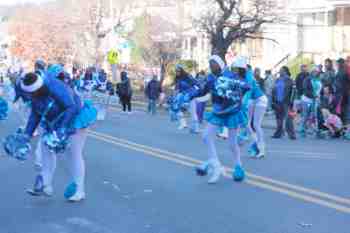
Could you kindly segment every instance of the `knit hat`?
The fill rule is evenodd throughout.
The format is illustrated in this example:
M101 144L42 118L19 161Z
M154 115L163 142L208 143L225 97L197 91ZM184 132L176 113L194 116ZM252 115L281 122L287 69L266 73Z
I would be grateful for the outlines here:
M222 71L224 69L226 65L225 63L220 56L216 55L212 55L209 59L209 62L212 61L216 62L220 67Z
M345 64L345 59L341 58L340 57L337 61L337 63L341 65Z
M177 71L185 70L183 65L181 64L176 64L175 69Z
M38 70L45 70L46 68L46 64L43 60L39 59L37 60L36 60L35 64L35 68Z
M247 59L245 57L239 56L238 56L234 62L233 61L232 67L237 68L242 68L246 69L247 67Z
M311 72L320 72L321 70L319 66L317 65L313 65L311 68Z

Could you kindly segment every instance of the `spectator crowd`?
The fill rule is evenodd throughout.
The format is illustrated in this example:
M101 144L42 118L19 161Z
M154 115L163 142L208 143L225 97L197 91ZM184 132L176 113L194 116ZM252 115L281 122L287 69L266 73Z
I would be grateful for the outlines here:
M316 65L308 66L304 64L300 66L300 72L295 78L291 77L288 67L282 67L275 79L270 71L266 71L264 80L260 76L260 70L256 68L255 73L256 79L260 84L268 97L270 101L270 110L275 111L277 129L272 138L281 138L286 132L291 139L296 139L298 134L303 137L315 136L321 138L327 138L332 137L337 138L344 137L349 139L350 123L350 59L346 60L342 58L335 61L328 59L325 60L324 65Z

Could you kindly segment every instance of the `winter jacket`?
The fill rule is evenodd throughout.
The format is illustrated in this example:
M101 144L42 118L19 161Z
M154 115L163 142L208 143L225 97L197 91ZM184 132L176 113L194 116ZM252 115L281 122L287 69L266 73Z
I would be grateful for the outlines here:
M279 77L276 81L273 89L272 90L272 102L273 106L277 104L283 104L289 106L292 104L293 98L292 100L293 94L293 80L287 75L283 77ZM277 82L282 79L283 79L284 83L284 89L283 94L282 101L278 101L277 92L276 82Z
M346 124L350 124L350 78L348 75L347 79L344 80L343 83L344 90L342 99L341 108L342 114L341 114L343 119Z
M309 75L309 73L305 72L307 73L302 72L298 74L295 80L296 89L298 98L299 98L303 95L304 89L304 81Z
M333 89L336 97L336 101L337 105L340 104L346 92L346 85L348 78L346 71L341 69L341 70L338 71L335 77L335 79L333 85Z
M63 82L58 79L55 79L46 77L44 80L44 86L47 90L47 94L43 97L31 98L32 105L31 106L31 112L26 128L25 133L30 136L31 136L40 123L46 130L50 130L67 129L71 130L73 126L73 122L75 118L80 112L82 108L82 104L80 98L76 95L72 89Z
M159 98L161 91L161 86L159 81L153 79L147 84L146 88L145 93L148 99L155 100L157 100Z
M303 95L308 98L311 99L315 99L318 97L322 87L321 80L320 81L319 77L315 77L311 75L310 75L304 80L303 87Z
M127 97L131 97L132 95L132 89L131 84L126 72L122 72L121 75L121 82L117 84L117 93L120 98Z
M335 78L335 74L336 75L334 70L332 69L333 70L328 70L323 73L322 73L321 77L321 81L323 86L333 86Z
M175 89L177 91L181 93L184 93L189 91L195 86L199 86L199 82L194 78L190 75L186 74L188 75L181 76L176 78Z
M272 91L274 84L273 76L271 75L269 75L265 77L265 87L266 95L270 96L272 93Z

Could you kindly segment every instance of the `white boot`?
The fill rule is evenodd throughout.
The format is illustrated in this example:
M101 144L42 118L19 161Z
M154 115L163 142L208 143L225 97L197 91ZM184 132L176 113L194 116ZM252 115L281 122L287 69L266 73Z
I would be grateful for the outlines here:
M252 143L257 142L257 137L256 133L252 133L251 136L251 140L254 142Z
M265 143L259 143L257 144L259 151L259 152L256 156L257 159L260 159L265 157Z
M85 199L86 198L84 185L80 184L81 185L74 183L72 184L76 184L76 190L71 190L76 192L71 196L66 199L70 202L79 202ZM70 186L66 187L69 188L69 187Z
M79 202L85 199L86 197L85 192L81 191L79 191L67 200L70 202Z
M216 184L219 180L220 179L222 174L223 174L224 170L220 162L218 161L214 161L216 162L211 162L209 166L210 167L209 172L210 170L210 177L208 181L208 184Z
M187 122L185 118L180 118L179 122L180 124L178 128L180 130L182 130L188 127L187 124Z
M52 185L49 185L45 186L42 184L42 180L39 180L41 176L37 176L35 184L33 189L27 189L26 191L29 195L34 196L44 196L49 197L53 196L53 189Z
M199 133L199 122L197 121L193 121L191 126L190 133L197 134Z
M229 135L228 136L229 133L228 128L224 127L221 133L218 134L218 138L219 137L223 139L228 139Z
M48 197L54 196L53 195L53 189L52 185L47 185L49 186L44 186L43 192L43 196L44 195Z

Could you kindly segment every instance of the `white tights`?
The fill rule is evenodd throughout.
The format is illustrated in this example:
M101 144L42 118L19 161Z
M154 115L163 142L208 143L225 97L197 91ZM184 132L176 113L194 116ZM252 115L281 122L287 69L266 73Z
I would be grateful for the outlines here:
M193 99L190 103L190 110L191 118L192 122L198 122L197 107L197 103L196 99Z
M73 181L77 184L78 190L84 192L85 174L85 163L83 157L83 150L85 143L87 135L86 129L82 129L77 131L74 135L71 136L70 141L70 145L67 149L66 153L64 155L69 165L70 174ZM55 171L56 167L57 158L55 153L51 153L43 143L41 143L42 159L42 169L41 174L43 178L45 186L51 186L52 184Z
M216 164L220 164L215 144L216 133L218 128L218 126L213 125L209 123L206 129L203 134L203 139L204 143L208 146L209 162ZM237 138L238 138L238 129L229 129L229 136L228 140L231 152L236 156L236 165L242 166L241 165L241 156Z
M249 114L248 129L253 141L258 143L256 144L260 145L265 146L264 139L264 133L262 127L262 122L267 109L267 99L264 95L257 100L253 101L249 106ZM252 127L253 125L254 129Z

